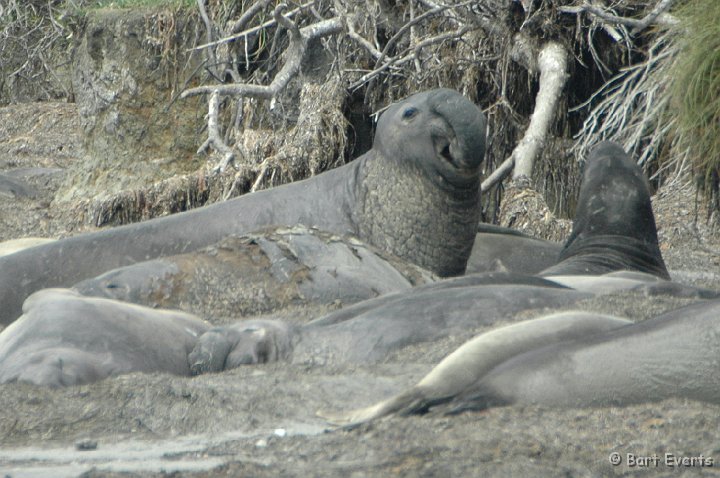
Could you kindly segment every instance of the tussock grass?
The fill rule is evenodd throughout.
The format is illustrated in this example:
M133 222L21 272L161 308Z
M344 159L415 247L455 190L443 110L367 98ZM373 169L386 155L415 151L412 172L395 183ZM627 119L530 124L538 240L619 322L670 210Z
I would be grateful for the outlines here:
M679 40L680 51L671 71L671 106L676 119L679 144L689 149L691 161L698 171L708 182L720 167L720 3L716 0L692 0L685 3L676 13L681 20L682 34Z

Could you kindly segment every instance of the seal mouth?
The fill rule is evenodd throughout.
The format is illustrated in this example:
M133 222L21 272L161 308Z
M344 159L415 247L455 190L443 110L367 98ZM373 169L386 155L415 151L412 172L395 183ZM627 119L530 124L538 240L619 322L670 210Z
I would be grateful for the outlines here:
M444 121L443 129L444 141L438 141L433 137L437 154L450 162L457 169L478 169L484 157L486 126L484 116L477 106L458 93L452 90L440 89L432 97L432 111ZM444 150L447 145L447 151Z
M433 135L433 141L436 154L446 160L450 165L456 166L456 162L451 152L451 143L445 136L439 136Z

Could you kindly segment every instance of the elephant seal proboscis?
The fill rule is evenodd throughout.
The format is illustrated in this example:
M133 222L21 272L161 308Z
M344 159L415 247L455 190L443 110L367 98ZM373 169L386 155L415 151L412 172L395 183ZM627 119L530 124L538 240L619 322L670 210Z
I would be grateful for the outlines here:
M353 234L375 246L443 276L463 274L471 250L479 216L478 196L479 168L484 156L486 121L480 109L459 93L445 88L416 94L391 106L379 118L372 150L351 163L306 180L251 194L221 203L149 221L76 236L0 258L0 323L7 324L19 317L22 303L32 292L46 287L68 286L112 269L137 262L190 251L213 244L232 234L243 234L268 225L303 224L339 234Z
M649 187L641 169L617 143L601 142L594 148L585 162L582 182L572 231L559 256L557 265L552 266L539 273L544 276L561 275L595 275L622 270L642 272L654 275L664 279L670 279L658 245L657 231L651 203Z

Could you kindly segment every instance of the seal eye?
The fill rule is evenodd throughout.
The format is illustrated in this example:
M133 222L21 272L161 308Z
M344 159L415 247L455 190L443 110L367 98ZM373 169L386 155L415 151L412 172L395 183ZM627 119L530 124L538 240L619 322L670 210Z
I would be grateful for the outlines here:
M413 107L408 107L410 108L405 109L402 116L405 119L409 119L413 117L417 114L418 110L417 109Z

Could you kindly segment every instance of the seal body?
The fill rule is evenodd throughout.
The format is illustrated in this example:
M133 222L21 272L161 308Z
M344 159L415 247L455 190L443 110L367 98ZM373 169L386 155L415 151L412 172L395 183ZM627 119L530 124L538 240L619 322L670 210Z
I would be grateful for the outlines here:
M573 341L551 345L524 353L504 362L455 399L450 409L455 412L471 409L480 409L495 405L530 404L558 407L613 406L663 400L674 396L720 404L720 379L718 373L720 350L718 339L720 333L717 318L720 313L720 301L715 300L695 304L671 311L655 318Z
M435 340L476 327L493 324L501 320L511 320L518 312L539 308L564 306L592 295L557 286L549 281L547 286L523 284L522 280L508 281L503 285L463 285L438 287L434 284L362 302L330 314L297 328L291 351L279 353L295 363L309 364L370 363L381 361L391 353L409 345ZM201 336L197 346L203 352L195 355L212 363L206 363L199 359L193 366L198 370L217 372L225 369L225 361L217 358L234 352L227 344L236 342L235 337L245 329L246 320L235 324L215 328L213 332ZM267 335L277 334L278 327L271 327L266 330ZM242 344L243 350L247 350L248 344L246 339ZM277 342L291 344L286 339ZM264 334L259 341L267 340Z
M641 169L618 144L610 142L601 142L594 148L585 164L576 214L573 221L573 229L559 256L557 264L541 272L542 275L566 275L573 274L586 275L601 274L621 270L637 271L652 274L664 279L670 279L658 245L657 231L651 204L649 187Z
M0 242L0 256L10 255L23 250L40 245L49 243L54 241L56 239L35 237L24 237L26 238L21 238Z
M556 264L563 246L554 242L538 239L508 228L486 224L480 224L474 242L472 251L467 266L467 274L494 271L505 271L526 274L536 274Z
M228 235L247 233L264 226L304 224L339 234L354 234L374 245L442 276L462 274L469 256L478 218L479 167L484 157L485 117L475 105L454 90L440 89L416 94L390 107L380 118L373 147L368 153L347 165L306 180L251 194L218 204L140 223L73 237L0 258L0 323L10 323L19 316L22 302L31 293L42 288L70 285L115 268L160 257L188 252L217 242Z
M630 324L628 320L597 314L575 311L570 311L521 322L496 329L471 339L445 358L415 386L391 398L369 407L349 412L320 412L322 416L336 424L348 425L352 426L391 414L403 415L426 412L433 406L452 400L474 385L496 366L517 355L546 345L584 337L592 334Z
M72 287L83 295L111 298L158 308L182 309L211 319L216 325L221 318L234 319L301 307L346 305L434 281L434 276L427 271L349 236L343 237L299 225L294 227L269 228L240 236L229 236L217 244L188 253L160 258L112 270L95 278L83 281Z
M129 372L161 372L183 375L191 374L186 355L194 348L198 336L211 327L195 316L178 311L157 310L112 300L85 297L66 289L45 289L34 294L24 303L23 316L0 333L0 383L23 382L52 386L78 385Z

